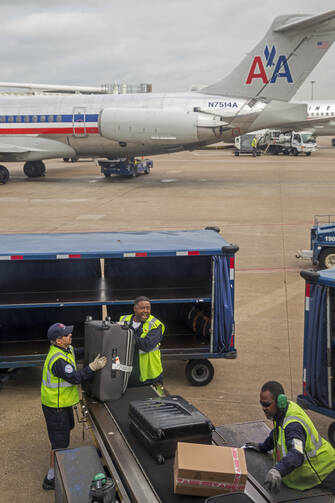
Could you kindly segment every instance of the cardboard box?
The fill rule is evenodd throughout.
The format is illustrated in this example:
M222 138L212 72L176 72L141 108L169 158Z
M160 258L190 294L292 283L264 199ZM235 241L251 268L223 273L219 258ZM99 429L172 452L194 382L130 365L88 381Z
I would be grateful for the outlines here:
M175 458L174 469L174 493L201 496L209 496L244 490L248 474L244 451L243 449L210 445L197 444L178 442Z

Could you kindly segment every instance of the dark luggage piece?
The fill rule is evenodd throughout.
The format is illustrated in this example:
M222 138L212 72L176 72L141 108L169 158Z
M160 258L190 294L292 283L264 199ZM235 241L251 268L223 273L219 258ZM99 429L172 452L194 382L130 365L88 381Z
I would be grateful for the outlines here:
M131 430L141 443L145 445L152 456L159 464L164 463L165 458L172 458L175 454L176 446L178 441L196 443L211 444L213 426L209 419L188 402L181 397L176 395L161 398L130 402L129 407L129 413L128 417Z
M209 339L210 335L211 323L210 312L203 310L199 306L195 305L191 306L186 305L181 308L180 314L181 318L188 327L196 334L204 337Z
M94 359L98 354L107 356L107 365L101 370L97 371L92 381L86 381L84 388L87 392L99 400L103 401L116 400L120 398L126 389L131 370L134 351L134 341L132 332L127 325L122 325L105 321L93 320L85 323L85 363L86 365Z
M251 503L254 501L248 497L246 494L239 492L237 493L230 493L225 495L221 495L213 496L207 499L206 499L204 503Z

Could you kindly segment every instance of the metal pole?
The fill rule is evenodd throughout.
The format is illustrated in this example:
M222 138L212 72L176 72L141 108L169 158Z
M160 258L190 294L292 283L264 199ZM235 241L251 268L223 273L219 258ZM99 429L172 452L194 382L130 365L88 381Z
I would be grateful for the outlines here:
M311 82L310 80L311 86L311 100L315 99L314 98L314 85L316 81L312 80Z

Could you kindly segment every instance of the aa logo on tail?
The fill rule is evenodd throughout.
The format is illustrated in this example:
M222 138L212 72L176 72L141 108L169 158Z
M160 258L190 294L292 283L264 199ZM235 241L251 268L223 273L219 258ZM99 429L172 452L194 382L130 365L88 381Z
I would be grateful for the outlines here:
M266 46L264 51L265 61L265 67L261 56L255 56L252 62L246 82L246 84L252 84L254 79L261 79L264 84L275 84L278 78L286 78L288 83L293 83L293 81L288 63L285 55L279 55L277 59L276 55L276 51L275 46L272 46L271 50ZM265 68L271 68L267 72L272 74L268 78Z

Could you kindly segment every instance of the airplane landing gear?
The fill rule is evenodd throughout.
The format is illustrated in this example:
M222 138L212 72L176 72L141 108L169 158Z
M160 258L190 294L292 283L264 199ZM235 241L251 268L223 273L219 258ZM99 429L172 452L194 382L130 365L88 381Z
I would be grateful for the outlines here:
M24 164L24 165L23 169L24 173L27 177L41 177L45 175L46 169L45 164L41 161L29 161Z
M1 165L0 166L0 183L2 184L6 184L8 182L9 178L9 172L7 168L5 166Z

